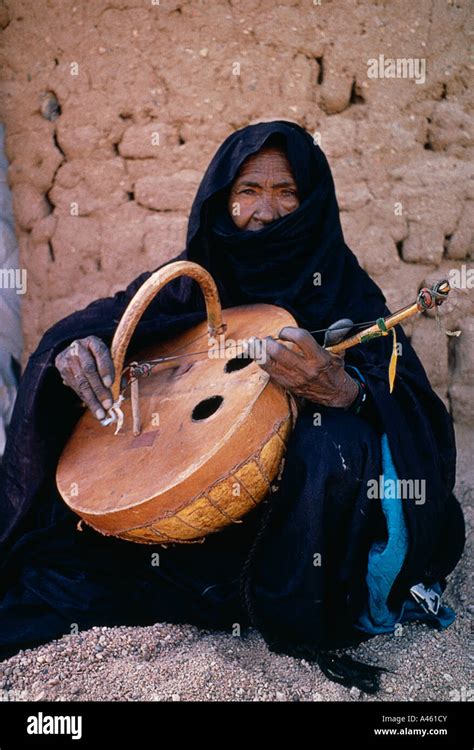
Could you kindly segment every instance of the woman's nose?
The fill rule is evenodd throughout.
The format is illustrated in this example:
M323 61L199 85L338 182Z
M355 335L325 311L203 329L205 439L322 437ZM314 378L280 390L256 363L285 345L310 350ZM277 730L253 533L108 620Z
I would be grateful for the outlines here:
M278 213L276 201L269 195L263 195L260 199L253 218L265 224L273 221L278 218Z

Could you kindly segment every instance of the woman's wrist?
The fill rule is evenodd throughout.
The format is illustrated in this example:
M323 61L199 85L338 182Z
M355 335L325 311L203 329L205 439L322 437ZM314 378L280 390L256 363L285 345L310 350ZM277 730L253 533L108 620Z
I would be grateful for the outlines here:
M359 381L357 381L353 378L346 372L347 377L346 381L347 385L343 399L339 406L341 408L348 410L352 407L358 398L360 393L360 386Z
M348 409L352 413L359 414L365 402L366 402L368 393L366 383L364 378L358 369L352 366L348 366L354 373L352 378L358 387L358 392L356 397Z

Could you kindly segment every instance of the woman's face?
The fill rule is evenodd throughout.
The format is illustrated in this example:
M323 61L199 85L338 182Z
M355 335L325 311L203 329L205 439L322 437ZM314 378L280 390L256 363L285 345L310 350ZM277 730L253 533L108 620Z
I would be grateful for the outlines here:
M235 225L241 230L257 230L295 210L300 204L297 187L290 164L284 151L275 147L268 147L247 158L243 163L232 185L228 201L228 209Z

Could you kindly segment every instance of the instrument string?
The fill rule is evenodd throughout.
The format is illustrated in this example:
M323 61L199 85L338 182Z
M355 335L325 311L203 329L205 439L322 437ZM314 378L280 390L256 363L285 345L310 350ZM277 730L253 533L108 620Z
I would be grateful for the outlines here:
M123 375L128 371L133 371L134 375L131 376L126 385L122 388L121 393L133 382L133 380L149 376L154 368L160 364L167 362L189 357L207 355L209 354L209 347L205 350L196 351L179 354L172 354L165 356L136 363L132 363L124 368ZM376 323L376 320L372 320L355 324L350 328L362 328ZM329 328L322 328L309 331L311 334L328 332ZM251 337L236 344L236 348L245 347ZM191 343L208 335L207 330L191 341ZM277 336L271 338L276 341L281 340L285 340ZM229 349L233 347L226 347ZM173 351L180 351L178 349Z
M127 382L120 391L121 394L131 385L133 381L151 375L152 371L160 364L184 358L195 357L201 357L204 355L209 355L209 346L207 349L179 354L174 354L185 346L185 343L168 355L154 359L131 363L124 368L123 374L129 372L130 374ZM439 306L447 297L446 293L440 293L434 289L430 289L430 294L438 301L435 305L435 317L439 326ZM356 323L351 326L351 330L364 328L373 325L377 323L377 319ZM310 330L309 334L315 334L326 333L331 327ZM193 343L202 338L208 336L208 331L204 331L186 344ZM241 347L245 348L252 337L235 344L237 349ZM465 296L469 297L467 292L454 286L449 292L457 292ZM460 335L458 331L455 332L445 331L446 335ZM285 340L277 336L270 336L274 341ZM474 305L474 301L470 299L466 300L470 305ZM236 353L236 357L240 355Z

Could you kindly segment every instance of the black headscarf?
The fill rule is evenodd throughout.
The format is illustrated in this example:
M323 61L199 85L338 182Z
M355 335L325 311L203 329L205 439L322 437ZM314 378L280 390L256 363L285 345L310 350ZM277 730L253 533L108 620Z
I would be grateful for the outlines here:
M189 259L202 265L215 276L224 308L252 301L278 304L292 313L300 326L312 330L323 328L345 316L357 323L375 319L387 312L383 293L361 268L344 241L333 181L325 156L306 131L294 123L279 121L248 126L231 134L216 152L203 178L192 207L185 250L173 260ZM388 373L391 345L390 337L377 339L348 351L346 361L356 365L364 375L375 407L380 430L387 433L396 469L401 478L426 480L426 504L407 504L404 508L410 543L405 563L392 591L393 607L402 604L409 586L422 580L427 584L437 582L455 567L464 545L463 519L454 494L455 449L452 422L441 400L433 393L419 360L401 330L398 335L402 348L394 392L389 394ZM73 391L64 387L54 364L55 356L74 339L96 334L109 344L126 305L151 272L145 272L115 297L100 300L58 322L44 334L23 375L7 442L0 493L0 541L7 545L20 534L24 523L32 523L27 510L35 508L35 524L41 515L41 504L55 492L54 471L66 438L82 411ZM237 231L223 213L225 197L245 158L257 152L275 133L283 138L302 201L298 209L258 232ZM149 307L137 328L131 344L132 352L153 340L168 338L205 318L204 302L198 285L185 276L168 284ZM321 273L321 285L314 284L314 273Z
M344 241L332 176L326 157L307 132L294 123L279 121L249 126L231 135L220 147L205 174L192 208L187 237L187 257L205 266L223 284L221 294L226 305L264 302L278 305L290 311L301 326L309 329L324 326L334 321L334 311L340 298L344 299L348 310L356 310L359 297L363 294L368 303L371 296L383 305L384 299L379 289L359 267L356 259ZM227 194L244 160L268 144L274 143L276 139L283 143L297 184L301 204L296 210L256 231L238 229L234 224L227 208ZM359 274L360 289L352 289L353 274Z

